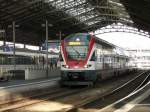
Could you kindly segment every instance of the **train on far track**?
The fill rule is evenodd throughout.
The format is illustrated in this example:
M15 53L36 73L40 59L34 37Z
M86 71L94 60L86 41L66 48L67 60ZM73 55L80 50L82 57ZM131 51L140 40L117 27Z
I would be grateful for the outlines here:
M99 81L99 80L103 80L113 76L117 76L121 74L123 74L129 71L128 60L129 62L129 57L123 53L117 53L116 51L117 47L114 45L95 36L87 33L75 33L77 34L72 34L68 36L63 40L61 42L61 51L60 58L61 76L60 85L70 85L68 86L75 85L92 85Z

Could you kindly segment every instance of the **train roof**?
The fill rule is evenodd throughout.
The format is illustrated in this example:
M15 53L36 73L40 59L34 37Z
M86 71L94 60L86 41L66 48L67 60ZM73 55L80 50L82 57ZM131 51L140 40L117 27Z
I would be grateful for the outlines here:
M93 36L98 44L102 44L100 45L111 48L115 48L116 46L115 45L104 40L97 37L97 36L87 33L75 33L70 35L80 35L87 36L88 38L88 35ZM70 34L69 36L65 37L68 38L69 38Z
M104 54L104 56L108 56L115 57L124 58L129 59L130 57L126 55L118 54Z
M115 45L111 43L109 43L109 42L97 37L97 36L94 35L96 42L102 45L103 46L111 48L116 48L116 45Z

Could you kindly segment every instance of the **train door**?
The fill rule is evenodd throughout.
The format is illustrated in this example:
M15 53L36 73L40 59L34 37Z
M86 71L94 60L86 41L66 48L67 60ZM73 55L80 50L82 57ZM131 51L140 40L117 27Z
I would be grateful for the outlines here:
M96 69L98 70L103 68L103 55L101 51L101 49L97 49L96 52L96 58L97 56L96 65Z

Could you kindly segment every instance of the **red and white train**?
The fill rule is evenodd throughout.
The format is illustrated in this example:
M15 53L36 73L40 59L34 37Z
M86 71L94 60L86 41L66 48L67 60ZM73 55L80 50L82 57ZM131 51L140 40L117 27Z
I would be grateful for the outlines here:
M127 56L116 53L115 50L116 46L96 37L90 34L86 33L75 33L77 34L72 34L66 37L61 43L61 53L60 57L61 75L61 82L60 80L61 85L91 85L95 83L96 81L105 79L112 76L117 75L124 73L129 70L128 69L128 58Z

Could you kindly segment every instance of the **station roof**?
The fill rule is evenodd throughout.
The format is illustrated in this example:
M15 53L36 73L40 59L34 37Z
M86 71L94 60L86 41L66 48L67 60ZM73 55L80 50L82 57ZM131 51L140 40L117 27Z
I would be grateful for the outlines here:
M46 18L49 23L49 39L60 39L58 34L60 30L63 33L62 38L71 33L93 31L102 27L116 23L122 23L126 25L132 26L150 32L150 1L148 0L0 0L0 29L3 29L7 32L1 36L6 38L0 38L8 41L12 41L12 21L15 21L16 25L19 25L19 27L16 27L16 41L18 42L39 45L45 40L45 29L44 25Z

